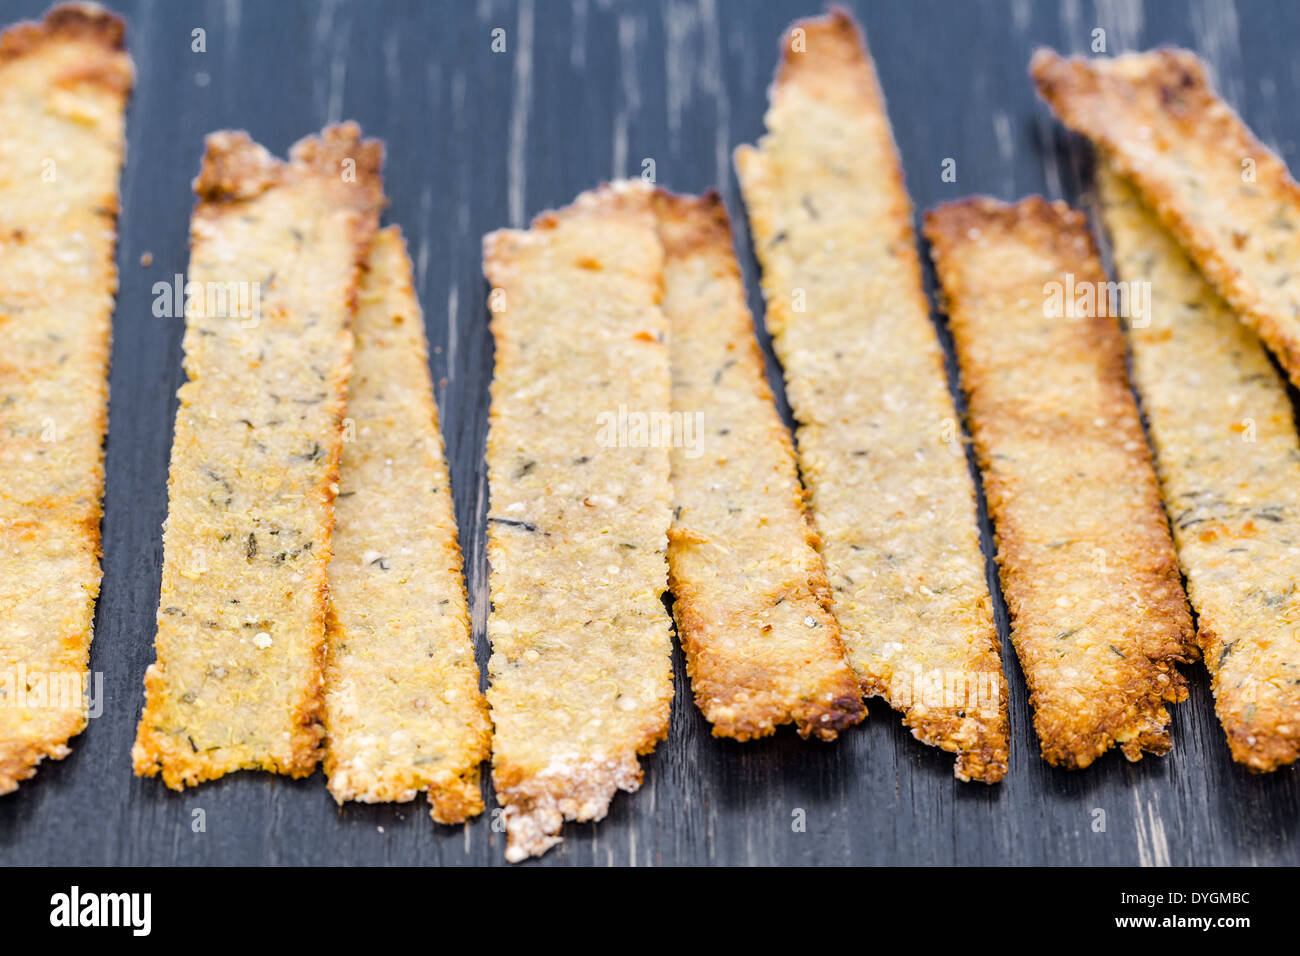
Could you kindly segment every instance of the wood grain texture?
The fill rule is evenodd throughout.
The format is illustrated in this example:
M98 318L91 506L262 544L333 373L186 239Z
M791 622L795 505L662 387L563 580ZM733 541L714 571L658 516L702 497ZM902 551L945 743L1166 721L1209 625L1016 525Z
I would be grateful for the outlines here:
M516 225L617 173L639 174L651 158L660 184L684 193L719 185L732 215L752 310L761 324L762 306L729 156L733 146L759 136L780 33L789 21L821 11L820 1L675 0L660 7L623 0L518 3L110 0L128 19L138 85L129 116L118 255L122 284L115 321L102 587L91 666L104 674L105 711L77 741L73 754L0 803L0 863L504 865L504 834L494 831L491 810L463 828L435 828L423 806L334 806L320 774L300 782L239 774L179 796L130 775L129 756L157 603L168 455L180 369L181 321L152 317L152 285L184 270L192 179L207 131L238 126L279 154L305 131L347 117L387 141L388 221L402 224L414 259L465 554L480 665L486 664L483 452L491 350L478 246L483 232ZM1254 778L1229 760L1203 668L1188 668L1192 699L1174 709L1174 752L1130 766L1113 754L1082 773L1054 770L1038 759L1024 689L992 578L1011 694L1011 771L999 788L976 790L951 779L951 756L917 743L887 706L873 701L871 718L829 746L800 741L792 729L746 744L716 739L678 680L669 739L645 762L645 785L599 824L569 826L564 844L533 865L660 863L913 863L1170 864L1299 862L1300 780L1292 770ZM1260 136L1300 170L1300 72L1291 55L1300 9L1292 3L1158 0L1065 3L860 0L850 4L868 32L916 209L981 191L1011 200L1032 191L1077 202L1086 164L1037 99L1025 71L1035 46L1084 53L1100 26L1112 51L1170 42L1198 50L1216 70L1216 84ZM39 15L45 0L10 0L6 19ZM491 53L491 30L506 30L507 52ZM957 160L957 182L939 178L944 158ZM190 51L195 28L206 30L206 53ZM780 400L782 384L769 355L769 377ZM205 833L192 832L197 809L204 810Z

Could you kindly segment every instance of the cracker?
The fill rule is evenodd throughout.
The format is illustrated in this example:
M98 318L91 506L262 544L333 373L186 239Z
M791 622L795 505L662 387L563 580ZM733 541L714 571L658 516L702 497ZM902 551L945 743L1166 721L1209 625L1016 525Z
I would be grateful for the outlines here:
M14 790L45 758L60 759L69 754L68 741L88 723L87 697L97 693L88 667L95 602L100 586L100 524L111 324L117 281L115 251L119 176L125 150L125 108L134 77L131 60L123 48L124 25L119 19L93 6L63 5L49 11L42 22L19 24L0 34L0 300L0 599L0 795Z
M671 407L667 323L659 305L663 258L648 190L617 183L582 195L569 208L539 216L528 231L498 231L484 238L484 270L493 288L490 300L496 354L488 437L491 684L488 694L494 722L494 782L509 840L508 860L540 854L557 842L563 820L595 821L603 817L616 790L635 791L643 778L638 759L666 736L672 694L670 621L661 599L667 587L666 545L671 516L668 447L649 432L649 417L666 416Z
M329 577L331 608L325 691L325 768L331 792L338 801L408 801L427 791L437 822L458 823L483 811L477 768L490 752L491 727L475 661L452 496L428 365L423 320L412 286L411 266L400 231L392 226L377 234L362 280L356 317L345 435L340 469Z
M1212 680L1217 712L1234 759L1253 770L1269 772L1300 757L1300 595L1296 594L1295 562L1300 552L1300 512L1295 501L1300 483L1300 445L1286 388L1257 336L1238 321L1127 182L1105 163L1098 168L1100 205L1120 280L1149 283L1158 306L1149 323L1131 323L1128 332L1133 372L1156 453L1157 467L1191 604L1196 611L1198 641Z
M741 146L734 155L763 277L767 319L798 428L798 452L845 645L865 692L885 697L919 740L957 754L956 776L993 783L1005 774L1008 751L1006 692L983 555L978 538L974 489L937 338L923 290L907 194L881 91L860 33L848 15L837 9L825 17L797 21L787 33L766 119L767 133L757 148Z
M745 740L774 733L777 725L794 722L802 736L829 740L866 717L856 677L847 662L836 619L830 611L831 593L806 510L790 437L775 408L733 250L729 219L719 196L681 197L660 191L654 201L664 251L664 311L669 322L674 426L679 431L670 456L675 521L669 535L669 577L675 616L696 703L713 726L713 735Z
M382 198L380 143L362 140L356 124L343 124L294 145L288 162L278 161L242 133L211 134L195 189L200 198L191 223L189 287L200 292L187 300L184 360L189 381L180 388L171 464L156 648L157 660L146 672L146 702L132 754L135 771L178 789L240 769L262 769L303 777L319 762L330 541L359 273L375 232Z
M1300 190L1281 160L1261 144L1212 89L1201 61L1189 51L1160 49L1106 60L1064 59L1045 49L1035 54L1031 68L1040 93L1065 125L1095 141L1118 172L1128 178L1216 290L1273 351L1293 382L1300 384L1300 270Z
M1015 205L975 197L927 212L925 226L948 307L962 378L969 397L969 418L996 538L1003 590L1011 617L1012 638L1027 679L1044 760L1068 768L1083 768L1115 745L1131 760L1170 749L1168 704L1186 699L1186 685L1173 662L1193 659L1196 652L1188 609L1140 417L1127 381L1123 340L1116 317L1095 308L1080 317L1051 317L1051 283L1101 289L1106 282L1081 214L1033 196Z

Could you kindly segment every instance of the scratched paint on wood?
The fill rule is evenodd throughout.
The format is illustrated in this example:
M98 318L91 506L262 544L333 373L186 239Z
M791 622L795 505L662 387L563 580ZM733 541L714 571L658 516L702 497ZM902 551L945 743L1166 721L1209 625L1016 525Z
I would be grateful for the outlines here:
M152 285L185 270L190 191L206 131L239 127L277 151L325 122L351 117L387 142L388 220L403 225L414 257L462 533L480 663L486 663L483 449L491 359L478 245L483 232L526 221L611 175L641 175L650 159L658 182L684 192L719 186L733 216L752 309L761 317L757 277L730 163L731 148L759 136L778 38L788 20L820 10L817 2L534 0L516 2L107 0L128 16L139 80L129 119L130 151L124 178L104 533L105 573L91 662L104 676L104 712L74 744L74 754L0 802L0 861L19 863L502 864L503 838L487 815L462 828L434 828L423 805L334 807L319 775L303 782L243 773L180 795L130 776L128 756L153 638L171 430L180 371L181 323L151 316ZM750 745L716 741L690 702L681 655L670 739L647 761L642 791L617 797L605 822L566 828L567 840L540 865L656 863L964 863L1161 864L1297 862L1300 781L1294 771L1253 778L1229 762L1201 668L1192 668L1193 700L1174 709L1175 752L1131 766L1114 754L1082 774L1053 770L1038 760L1020 671L1008 649L1013 741L1010 775L997 789L959 784L951 778L951 758L916 744L887 708L873 702L869 722L832 745L807 744L788 732ZM1063 3L863 0L852 5L868 31L917 209L979 191L1009 199L1032 192L1077 201L1088 163L1035 100L1025 73L1029 55L1038 44L1083 53L1104 29L1109 52L1170 42L1195 48L1209 59L1221 87L1254 128L1296 167L1300 162L1300 69L1288 42L1300 29L1300 7L1287 2L1073 0ZM9 0L8 18L37 16L46 0ZM944 158L957 161L956 183L939 178ZM194 29L205 30L206 53L190 49ZM493 52L494 30L504 31L505 51ZM191 825L202 808L205 832Z

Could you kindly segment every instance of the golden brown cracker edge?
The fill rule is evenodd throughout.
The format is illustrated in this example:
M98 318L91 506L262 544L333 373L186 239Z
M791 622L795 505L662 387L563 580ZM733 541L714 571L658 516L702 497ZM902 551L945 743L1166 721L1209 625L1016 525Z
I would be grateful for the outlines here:
M1053 629L1060 599L1068 599L1067 583L1048 579L1041 535L1053 530L1025 523L1022 505L1034 491L1035 473L1061 469L1056 457L1025 462L1006 455L1007 436L1029 435L1040 444L1052 442L1051 429L1065 427L1046 403L1067 397L1041 390L1032 400L1008 391L993 362L987 367L973 352L987 346L973 320L980 311L998 307L983 300L998 295L1002 273L981 272L982 289L968 278L962 256L977 243L1006 241L1013 260L1016 246L1031 248L1083 281L1105 281L1082 214L1034 196L1012 206L986 197L971 197L927 211L925 225L955 340L963 385L969 397L969 418L997 543L1000 575L1012 622L1012 635L1028 681L1044 760L1068 768L1084 767L1115 745L1131 760L1170 749L1170 715L1165 705L1186 699L1186 682L1174 664L1196 659L1197 647L1153 467L1128 382L1121 333L1114 317L1091 317L1078 336L1081 375L1092 359L1101 378L1093 425L1108 421L1127 458L1122 479L1148 486L1124 506L1135 541L1109 540L1097 544L1133 563L1112 595L1111 620L1098 635L1124 663L1110 662L1117 684L1101 688L1088 676L1087 715L1067 704L1074 690L1054 653L1079 630L1062 629L1050 647L1039 636ZM1042 307L1041 275L1025 275L1022 308ZM1128 636L1138 621L1125 596L1134 579L1144 588L1140 596L1146 627ZM1084 663L1093 644L1063 646ZM1081 566L1074 568L1090 580L1097 569ZM1097 581L1089 581L1089 594L1105 593ZM1098 611L1087 619L1089 629L1098 629ZM1087 557L1058 559L1074 566Z
M745 741L775 733L780 724L795 723L801 736L829 741L867 716L857 681L848 663L831 606L831 593L797 473L791 437L776 412L732 244L731 224L718 193L680 197L660 188L652 198L665 255L665 312L669 318L675 413L700 415L714 446L708 456L692 456L677 448L673 450L674 524L669 533L669 574L675 617L696 704L712 725L714 735ZM710 540L729 533L708 507L723 500L714 492L702 501L698 485L712 480L749 496L752 514L764 516L752 529L732 528L733 538ZM682 279L694 288L682 303L672 294ZM763 434L739 433L755 417L764 423ZM711 394L701 397L697 380L712 382ZM703 355L692 352L709 343L716 347ZM731 413L719 404L730 399ZM688 395L690 407L679 407Z

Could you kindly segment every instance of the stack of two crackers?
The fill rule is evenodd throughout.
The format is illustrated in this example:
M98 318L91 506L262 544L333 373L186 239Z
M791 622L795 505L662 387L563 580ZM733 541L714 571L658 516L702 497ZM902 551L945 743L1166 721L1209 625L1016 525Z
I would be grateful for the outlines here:
M1300 554L1300 445L1285 380L1269 360L1270 350L1293 383L1300 382L1300 285L1291 266L1300 253L1300 186L1210 87L1203 64L1187 51L1164 49L1109 58L1069 59L1041 50L1030 65L1039 93L1063 122L1096 145L1098 232L1108 238L1117 281L1108 279L1083 214L1033 196L1014 205L976 197L929 212L925 228L948 309L999 552L1014 641L1025 669L1045 758L1067 766L1086 766L1109 740L1131 758L1172 747L1167 704L1187 699L1186 681L1173 664L1201 659L1209 672L1218 716L1233 760L1254 772L1273 771L1300 758L1300 601L1295 560Z
M735 154L777 353L798 427L798 454L773 404L721 201L614 183L483 243L496 362L488 438L491 690L480 693L451 499L410 262L396 229L379 230L381 148L348 123L298 143L283 163L238 132L212 135L196 182L182 386L172 456L157 641L133 758L136 771L180 788L249 767L305 776L322 762L338 800L399 801L427 792L437 821L458 823L483 810L477 768L490 753L512 861L547 850L567 819L601 819L616 792L640 786L639 759L666 736L672 687L668 589L697 704L717 735L748 741L792 722L803 736L831 740L864 717L863 694L884 696L919 740L955 754L957 778L996 783L1008 769L1007 695L960 428L923 290L908 198L878 82L857 27L839 10L787 33L762 143ZM1045 760L1078 769L1116 746L1130 759L1171 747L1169 704L1188 695L1175 663L1205 658L1233 758L1258 771L1293 762L1300 750L1300 645L1293 557L1300 444L1266 346L1300 382L1300 288L1289 268L1300 233L1300 190L1209 89L1194 58L1166 50L1102 64L1039 56L1034 73L1048 102L1103 149L1101 204L1121 278L1159 287L1154 321L1129 324L1134 379L1149 417L1154 463L1129 384L1121 325L1097 306L1108 285L1081 216L1058 204L972 199L933 210L925 221L949 313L1012 624ZM0 420L17 451L0 462L0 546L37 575L0 574L1 662L85 674L95 591L112 269L113 217L130 71L118 20L75 6L0 40L0 115L77 175L64 178L57 222L20 185L5 187L5 294L22 360L0 368ZM13 788L85 724L83 704L9 707L0 716L0 792ZM74 427L66 443L44 440L49 380L66 381ZM41 270L70 257L89 277L49 301ZM1052 285L1093 290L1092 306L1053 315L1043 296ZM42 640L45 620L58 620L60 641Z

